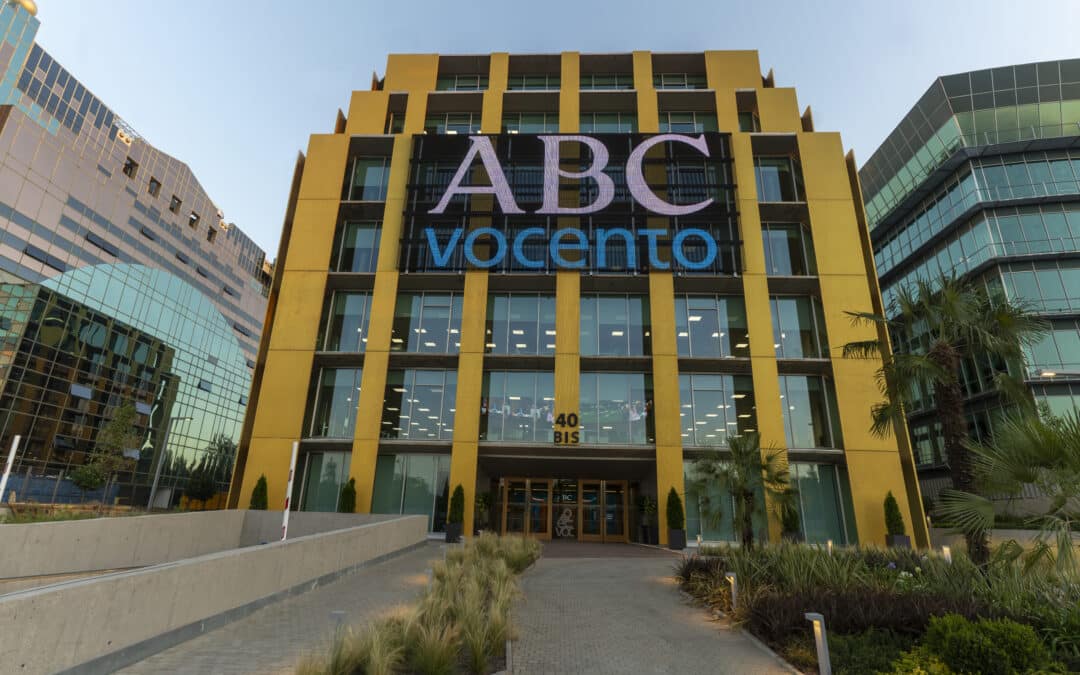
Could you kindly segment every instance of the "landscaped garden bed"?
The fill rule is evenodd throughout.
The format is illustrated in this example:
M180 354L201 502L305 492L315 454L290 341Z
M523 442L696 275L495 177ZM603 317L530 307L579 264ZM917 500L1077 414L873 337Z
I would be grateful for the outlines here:
M505 669L505 642L514 636L510 613L513 600L520 594L516 578L540 556L540 544L534 539L483 534L463 546L447 551L446 560L433 563L431 581L415 605L366 626L345 628L336 635L329 653L306 658L297 671L305 675L344 675L348 674L381 675L401 674L448 675L459 673L487 674Z
M795 666L807 672L818 672L811 624L804 618L807 612L821 613L825 618L833 673L924 673L942 675L953 673L999 674L1080 671L1080 580L1072 572L1063 572L1048 561L1023 561L1006 547L985 567L976 566L964 554L954 554L952 563L937 554L901 549L825 549L806 545L781 544L757 548L705 547L700 554L684 557L675 572L683 590L708 607L725 612L736 623L767 643ZM737 575L737 602L734 608L727 572Z

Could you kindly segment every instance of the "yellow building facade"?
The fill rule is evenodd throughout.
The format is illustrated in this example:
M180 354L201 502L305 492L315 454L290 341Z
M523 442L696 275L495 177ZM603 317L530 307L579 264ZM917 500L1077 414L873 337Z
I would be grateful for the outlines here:
M271 505L284 503L292 444L300 442L292 508L335 511L343 484L354 478L358 512L425 513L434 532L445 527L450 493L460 484L465 496L464 532L486 529L573 540L668 542L666 502L672 488L685 501L689 539L735 540L730 492L702 478L700 459L724 454L729 438L759 436L763 449L782 448L796 489L793 519L762 508L756 525L762 536L779 539L783 531L813 542L885 543L885 493L895 494L916 545L927 545L925 521L905 433L878 438L869 432L879 361L843 359L844 343L880 337L870 328L853 326L845 311L881 311L855 166L836 133L815 131L809 109L800 114L793 89L775 87L751 50L700 53L393 55L370 91L357 91L329 134L316 134L298 161L230 504L245 507L259 476L267 477Z

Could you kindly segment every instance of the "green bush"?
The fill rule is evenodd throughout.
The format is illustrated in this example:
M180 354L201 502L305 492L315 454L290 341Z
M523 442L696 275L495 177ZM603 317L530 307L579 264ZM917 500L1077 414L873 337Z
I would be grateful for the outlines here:
M891 670L893 662L900 658L902 654L913 646L914 638L909 635L904 635L888 630L871 629L862 633L850 635L830 634L828 638L830 655L834 674L839 675L861 675Z
M356 495L355 478L350 478L348 482L342 486L339 498L337 511L340 513L355 513L356 501Z
M83 492L96 490L103 486L106 479L106 475L99 465L95 463L89 463L78 466L70 472L69 477L73 484Z
M669 492L667 499L667 506L666 515L667 525L669 530L681 530L685 528L685 518L682 501L673 486Z
M906 534L903 518L899 507L897 501L891 491L889 491L884 501L884 509L887 534L891 536L897 535L898 536Z
M931 654L925 648L919 648L904 653L893 663L890 670L880 671L886 675L955 675L955 673L936 656Z
M449 507L448 522L453 523L462 523L464 519L464 511L465 499L463 487L459 484L455 488L452 495Z
M253 489L249 505L249 509L254 510L267 510L268 506L268 490L267 481L265 475L261 475Z
M949 615L942 617L932 617L923 639L923 647L931 653L939 657L943 663L953 670L962 673L978 673L982 675L1010 675L1014 673L1043 669L1050 664L1050 655L1032 628L1007 619L971 621L961 616Z

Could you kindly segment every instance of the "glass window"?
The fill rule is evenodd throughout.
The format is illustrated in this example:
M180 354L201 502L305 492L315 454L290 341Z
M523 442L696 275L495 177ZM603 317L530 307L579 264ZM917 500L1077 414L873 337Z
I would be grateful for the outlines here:
M676 296L675 301L675 314L678 355L690 357L749 357L749 348L745 305L742 298L729 296Z
M785 156L755 156L754 161L758 200L762 202L801 202L805 199L801 169L798 162L793 157Z
M389 157L355 157L353 161L352 171L348 194L348 201L381 201L385 200L389 174Z
M651 377L641 373L582 373L580 377L580 416L581 444L645 445L655 442Z
M425 133L438 134L473 134L480 133L481 113L446 113L429 116L425 121Z
M581 133L633 133L637 131L637 119L636 114L629 112L597 112L595 113L582 113L580 121Z
M763 223L763 231L766 271L767 275L788 276L816 276L817 272L815 256L811 237L809 231L799 223Z
M552 355L555 350L555 297L526 294L497 294L489 296L485 337L485 352L495 354Z
M774 337L774 343L778 358L792 359L811 358L828 358L829 354L821 302L815 297L772 296L771 303Z
M351 452L315 452L306 455L303 470L303 490L299 505L300 511L327 512L337 512L341 489L347 481L351 456Z
M324 368L319 371L314 410L311 420L310 435L315 437L352 439L354 434L361 382L361 368Z
M661 112L659 121L660 131L666 133L698 133L718 130L716 114L690 111L688 112Z
M633 76L630 74L596 73L594 74L582 74L580 78L580 90L622 90L634 88Z
M705 75L682 73L654 73L653 79L655 89L702 89L706 88L706 79Z
M748 111L739 111L738 116L739 130L743 132L760 132L760 122L758 114L756 112Z
M835 448L842 448L835 396L831 381L819 376L781 375L779 380L788 449Z
M416 441L452 441L457 375L456 370L392 370L387 372L380 437L386 439L408 439Z
M462 304L462 295L453 293L402 294L397 299L391 337L391 351L401 351L435 353L456 353L460 348L460 335Z
M345 222L339 229L339 237L331 267L332 272L372 273L376 271L381 233L380 222Z
M434 532L445 531L449 486L450 456L443 454L379 454L377 461L371 512L379 514L404 514L427 515L429 520L429 530Z
M581 296L581 322L580 345L582 356L637 356L651 354L651 334L649 326L649 311L647 298L642 296Z
M728 438L755 431L756 420L752 378L748 376L738 376L711 374L680 374L680 416L683 444L689 446L725 446Z
M443 91L478 91L487 89L488 83L488 76L476 74L469 75L449 75L437 77L436 90Z
M524 74L522 75L510 75L508 78L507 89L512 91L517 90L531 91L546 90L555 90L559 89L560 83L560 76L555 74Z
M558 133L559 129L558 113L506 113L503 118L503 133Z
M493 371L485 373L482 390L479 439L493 441L538 442L552 443L554 418L554 374L550 372L512 371Z
M792 478L797 490L800 514L800 525L806 542L822 544L831 541L839 545L855 544L854 527L847 525L850 521L850 488L847 484L846 474L833 465L792 462L791 467Z
M370 293L334 291L324 314L321 350L327 351L364 352L366 347L368 326L368 316L370 309Z

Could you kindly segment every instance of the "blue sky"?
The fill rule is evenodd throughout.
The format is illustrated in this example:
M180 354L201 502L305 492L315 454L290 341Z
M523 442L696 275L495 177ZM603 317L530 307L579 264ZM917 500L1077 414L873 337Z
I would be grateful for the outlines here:
M189 164L221 210L275 257L296 152L306 147L308 134L330 132L338 108L346 109L351 90L369 88L372 71L382 74L388 52L482 53L496 51L522 52L741 49L759 49L763 70L774 69L777 86L796 86L801 106L811 105L818 130L837 130L862 164L937 75L1013 63L1080 57L1080 2L1066 0L1029 3L1012 1L906 0L899 2L720 0L647 1L549 0L529 2L470 0L454 3L425 0L109 0L39 0L40 43L151 143Z

